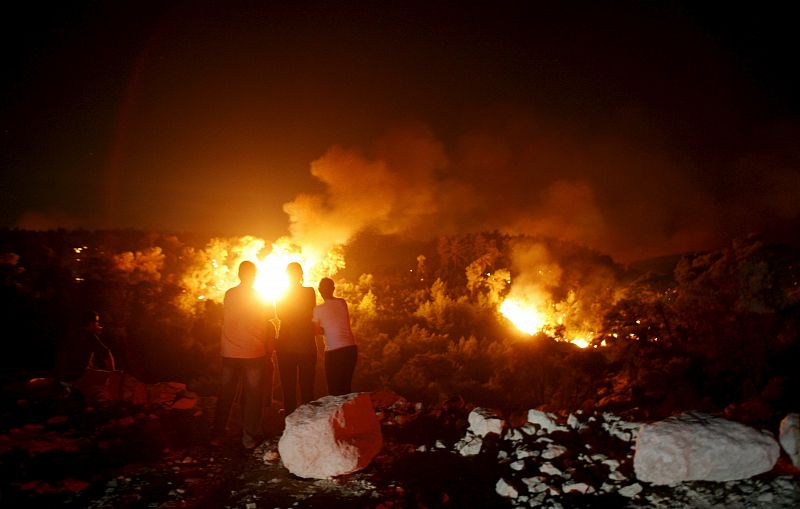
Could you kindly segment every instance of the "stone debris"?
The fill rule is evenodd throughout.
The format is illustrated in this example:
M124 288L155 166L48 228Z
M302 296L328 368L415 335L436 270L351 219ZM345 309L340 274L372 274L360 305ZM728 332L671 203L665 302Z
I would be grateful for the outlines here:
M621 488L616 492L625 497L630 498L635 496L642 492L643 488L639 483L635 483Z
M567 452L567 448L561 445L552 444L548 444L547 448L541 453L541 458L549 460L557 457Z
M459 440L455 446L457 451L463 456L473 456L478 455L481 451L483 440L478 436L470 432L468 432L463 439Z
M630 422L609 413L587 415L571 414L563 419L551 414L532 409L528 414L528 422L516 428L506 428L490 449L470 426L452 450L462 456L482 455L483 449L495 451L499 468L495 492L515 507L538 507L553 508L577 506L649 507L674 509L688 507L725 507L787 509L800 506L800 481L795 477L768 479L750 478L764 469L736 481L721 482L706 478L666 486L640 477L634 467L635 447L648 437L649 430L640 423ZM764 444L766 461L774 466L774 444L770 446L770 436L737 423L725 423L724 428L712 428L721 434L733 432L736 439ZM747 468L748 461L729 456L727 462L742 461L745 465L729 465L730 469L740 471ZM492 412L481 409L481 416L494 416ZM639 429L644 428L644 440Z
M280 458L278 451L274 450L266 450L262 458L265 463L272 463L278 461Z
M0 434L0 462L6 461L6 472L16 472L8 507L210 507L371 507L389 509L412 506L441 507L540 507L544 508L609 507L676 509L689 507L787 509L800 507L800 476L784 457L770 473L735 481L688 481L666 486L637 479L634 467L635 440L642 425L609 413L556 414L529 411L535 422L516 416L504 420L501 413L484 408L474 414L483 421L474 425L469 420L472 408L459 400L435 407L419 406L387 391L371 399L381 403L365 412L380 419L386 444L365 469L333 478L304 478L293 474L283 463L279 450L280 427L263 445L244 455L232 444L208 445L202 429L215 400L199 397L198 411L178 412L174 404L186 395L178 385L165 385L156 389L148 407L94 405L79 416L54 413L35 421L18 421ZM79 472L90 472L89 461L105 464L129 457L143 460L114 471L77 479ZM488 431L495 419L504 422L499 431ZM187 448L187 435L200 440Z
M566 482L562 487L563 493L576 493L585 494L592 493L596 490L594 488L585 483L579 482Z
M134 405L155 406L170 410L191 410L196 408L198 401L198 397L195 393L188 390L186 384L178 382L162 382L151 384L145 384L134 377L121 371L110 371L91 369L86 369L81 377L70 385L90 401L95 403L126 402Z
M580 427L580 423L578 419L575 415L571 414L570 413L567 419L567 426L572 429L577 429Z
M496 491L500 496L508 498L516 498L519 496L519 492L510 484L503 479L499 479L496 484Z
M542 473L553 476L559 476L563 475L562 471L557 468L548 462L544 462L539 467L539 471Z
M667 485L679 482L697 480L724 481L744 479L772 470L779 456L779 445L772 436L739 423L701 413L685 413L656 423L642 425L638 435L634 465L637 478L650 483Z
M545 433L550 433L559 429L559 427L556 422L556 416L545 412L533 409L528 410L528 422L532 424L538 425L541 430Z
M278 444L278 449L284 465L290 472L300 477L322 479L351 473L365 468L382 448L383 442L380 424L368 393L352 393L344 396L327 396L301 406L286 417L286 426Z
M490 410L480 408L476 408L468 414L469 430L479 437L484 437L491 433L498 435L502 433L505 424L504 420L500 419L495 413Z
M510 441L515 442L523 440L525 436L520 430L516 429L509 429L506 434L505 439Z
M523 470L525 466L525 462L522 460L518 460L509 464L510 468L514 470L519 471Z
M789 457L795 467L800 467L800 414L796 413L789 414L781 421L779 431L779 440L782 447Z

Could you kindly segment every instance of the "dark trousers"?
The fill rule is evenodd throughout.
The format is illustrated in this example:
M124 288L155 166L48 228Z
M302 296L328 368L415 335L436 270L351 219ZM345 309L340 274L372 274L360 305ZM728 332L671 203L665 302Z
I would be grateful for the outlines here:
M277 361L283 394L283 403L286 416L297 408L297 385L299 376L301 404L307 403L313 400L316 363L316 352L312 354L304 354L289 352L277 352Z
M263 406L268 407L272 406L273 394L273 389L274 381L273 383L275 369L272 355L270 355L265 358L265 368L263 380L264 380L263 391Z
M243 437L254 438L262 435L261 421L263 400L264 376L267 358L263 357L244 359L223 357L222 362L222 375L221 392L217 404L214 423L214 431L218 434L223 434L226 428L232 405L239 382L242 381L243 390L241 403L242 411Z
M353 345L333 350L326 351L324 359L326 379L329 394L334 395L342 395L351 393L351 383L357 359L357 346Z

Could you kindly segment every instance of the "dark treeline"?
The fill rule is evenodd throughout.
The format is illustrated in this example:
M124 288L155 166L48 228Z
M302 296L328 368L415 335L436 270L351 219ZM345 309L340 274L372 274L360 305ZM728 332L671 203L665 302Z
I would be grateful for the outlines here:
M148 379L167 366L166 359L179 374L185 362L176 360L186 356L178 346L187 327L193 322L176 308L175 297L183 292L180 279L185 256L206 243L208 238L159 234L131 230L111 231L54 231L40 232L5 230L0 233L0 274L2 278L2 316L7 353L1 362L3 373L37 373L51 371L59 344L76 324L83 311L90 309L98 311L102 317L105 338L117 355L120 367ZM159 255L159 271L128 270L122 264L123 254L149 251Z
M457 396L474 403L509 408L607 408L614 411L636 409L646 418L690 408L746 414L753 420L770 420L798 407L796 362L800 346L800 255L787 247L765 244L755 236L735 241L723 250L664 258L622 267L605 255L566 242L489 233L440 238L423 245L363 238L346 249L347 268L338 275L337 289L349 301L360 353L354 388L365 391L387 386L413 398L436 401ZM56 350L82 310L89 308L102 313L106 339L117 354L119 367L145 381L179 380L200 391L215 391L221 306L212 300L185 306L185 275L210 238L132 231L67 231L35 232L7 230L0 232L1 303L6 350L1 367L5 377L43 375L52 369ZM509 293L526 285L546 294L564 322L532 337L518 331L496 311L498 305ZM594 348L581 349L569 343L571 329L591 329Z

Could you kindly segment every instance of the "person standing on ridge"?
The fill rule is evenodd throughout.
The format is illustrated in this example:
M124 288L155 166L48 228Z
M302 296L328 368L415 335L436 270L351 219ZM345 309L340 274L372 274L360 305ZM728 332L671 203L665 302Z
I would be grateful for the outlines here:
M280 324L276 347L278 370L283 393L283 401L285 416L296 410L297 405L297 385L299 380L301 405L313 400L317 351L312 320L313 309L316 303L316 296L313 288L303 286L303 269L299 263L293 262L287 265L286 272L289 285L286 292L276 303L276 314Z
M101 340L102 328L99 313L93 310L86 310L80 317L80 322L77 329L68 336L59 350L56 363L56 378L64 382L72 382L81 377L87 369L95 369L112 371L116 369L115 360L110 348Z
M313 309L313 321L316 333L324 335L325 341L324 367L327 386L330 395L342 395L351 393L351 383L357 359L358 351L351 328L347 303L343 298L334 297L335 284L331 278L323 278L318 285L318 290L324 301Z
M271 343L275 335L274 327L269 322L268 305L259 295L254 286L257 270L256 265L249 261L244 261L239 265L238 274L241 284L228 290L225 294L223 304L223 325L221 339L222 373L221 392L216 411L214 425L214 431L217 436L224 435L238 384L242 382L242 444L247 450L257 446L263 438L262 423L262 413L264 378L267 361L272 349Z

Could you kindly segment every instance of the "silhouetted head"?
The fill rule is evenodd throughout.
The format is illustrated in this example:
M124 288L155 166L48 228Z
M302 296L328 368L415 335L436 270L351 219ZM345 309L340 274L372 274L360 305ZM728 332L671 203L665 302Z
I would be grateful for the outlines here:
M324 299L328 299L333 297L335 286L334 281L330 278L325 277L321 279L319 283L318 288L320 294Z
M303 281L303 271L302 267L299 263L295 262L290 262L286 268L286 272L289 284L301 284Z
M80 321L80 326L82 329L86 329L98 334L102 331L102 327L100 323L100 316L98 312L93 310L86 310L81 314Z
M257 269L256 265L250 261L244 261L240 263L238 271L238 277L242 283L248 286L252 286L254 283L256 277Z

